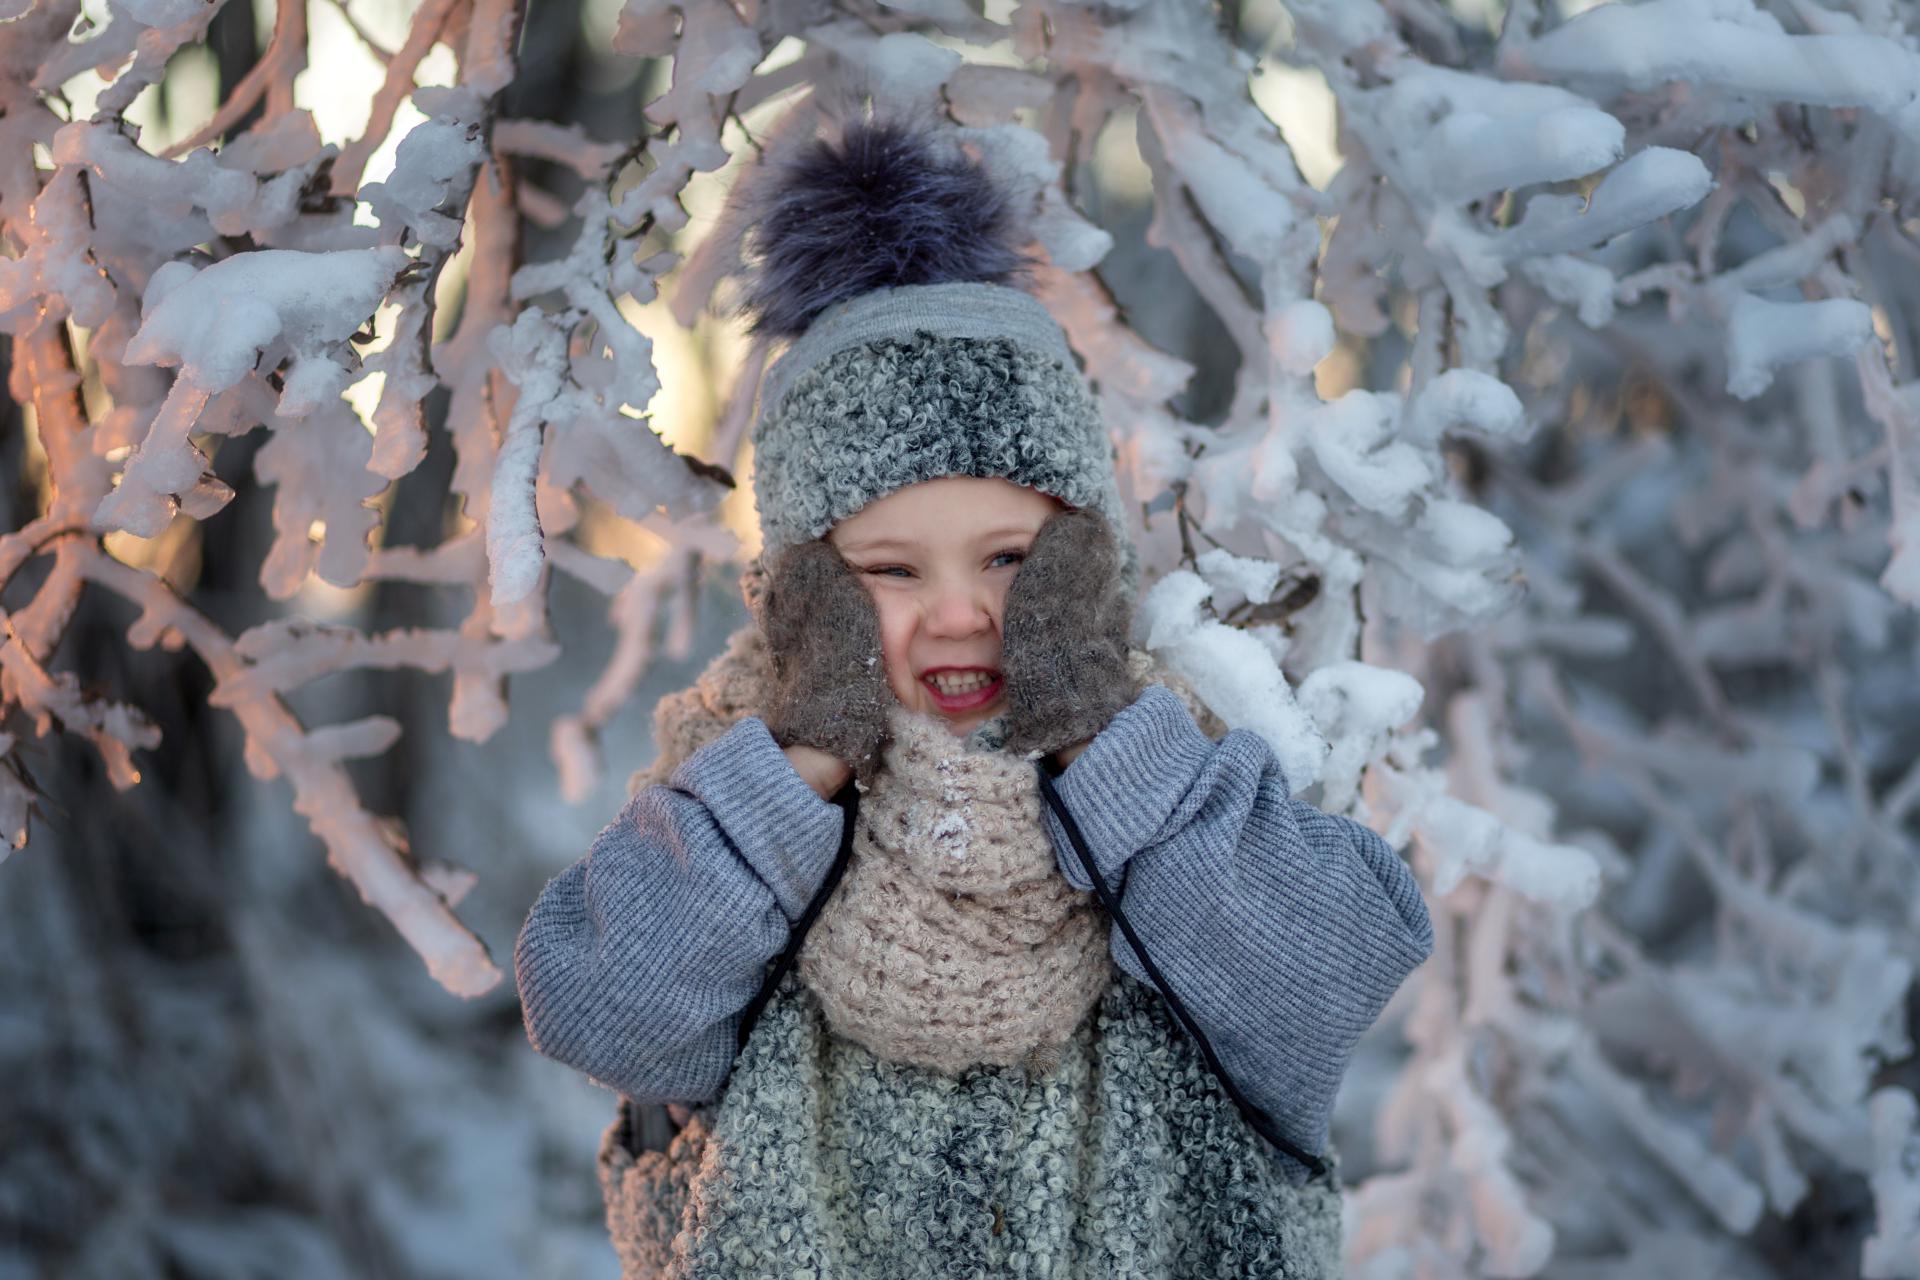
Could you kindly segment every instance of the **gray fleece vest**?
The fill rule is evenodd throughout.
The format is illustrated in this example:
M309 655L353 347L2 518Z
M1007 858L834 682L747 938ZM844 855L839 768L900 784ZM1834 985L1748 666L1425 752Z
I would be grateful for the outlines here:
M1328 1151L1326 1176L1290 1184L1154 990L1118 971L1100 1002L1076 1031L1056 1069L1033 1077L1020 1067L978 1066L957 1077L884 1061L828 1031L816 998L792 973L786 976L759 1018L720 1096L695 1111L664 1151L638 1151L625 1116L604 1137L598 1163L610 1231L627 1280L1069 1280L1330 1279L1339 1275L1341 1196L1337 1154Z

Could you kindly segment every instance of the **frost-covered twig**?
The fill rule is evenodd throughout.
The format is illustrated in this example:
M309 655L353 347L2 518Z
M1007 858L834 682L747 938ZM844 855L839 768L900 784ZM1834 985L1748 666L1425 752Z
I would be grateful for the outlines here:
M215 704L229 707L247 733L247 762L258 777L284 776L333 863L392 921L449 989L475 995L500 980L482 945L451 913L454 877L412 864L389 824L363 811L339 760L386 750L397 726L380 719L307 729L276 695L329 672L390 662L475 668L488 680L552 659L537 641L494 646L443 632L415 649L354 643L275 683L301 648L272 626L231 641L155 574L116 562L85 534L51 537L91 517L88 535L117 523L155 537L175 518L204 518L230 497L189 433L230 434L269 419L278 434L261 454L262 475L281 482L280 536L261 573L270 594L287 595L314 562L307 524L330 526L334 541L316 560L327 577L352 583L368 562L364 539L373 522L360 502L378 492L362 427L339 398L358 362L345 344L392 288L420 274L395 225L389 248L340 247L338 211L303 209L298 197L319 156L278 126L293 110L292 73L305 65L304 7L283 8L272 51L205 133L217 137L265 95L266 114L251 132L258 161L289 166L272 181L199 150L177 162L144 153L115 119L172 48L202 31L213 7L171 17L166 5L138 11L171 27L150 31L133 60L101 95L97 120L67 125L51 142L57 166L34 205L49 223L57 201L83 209L97 267L76 277L72 248L54 242L21 261L10 287L40 305L8 313L16 338L15 390L30 386L55 500L41 521L9 539L3 564L9 579L37 552L53 550L54 570L9 621L4 702L34 715L41 734L57 723L94 739L122 786L136 777L125 750L156 745L134 709L78 695L71 675L44 666L87 584L140 605L129 643L187 649L216 676ZM116 402L106 424L133 436L116 486L101 458L114 438L90 427L61 322L76 302L75 319L97 327L90 354L117 363L102 375ZM480 5L462 56L463 75L481 88L448 91L476 105L498 91L512 36L512 6ZM262 247L197 267L184 258L210 229L251 234ZM434 200L463 205L479 156L461 174L442 171ZM274 247L275 239L331 234L332 252ZM141 362L178 367L172 385L138 376ZM387 184L386 209L406 209L406 182ZM14 130L49 129L46 116L20 111ZM161 211L128 203L119 192L137 186ZM30 224L15 213L6 224L17 243ZM414 217L412 231L434 241L434 224ZM69 56L50 46L48 67Z
M385 62L385 78L372 100L367 126L356 140L348 144L335 160L331 170L332 190L337 195L353 194L360 185L367 162L389 134L399 106L415 91L415 75L452 16L471 0L423 0L411 18L406 38Z
M213 116L204 124L160 153L163 159L173 159L223 137L266 98L268 116L283 116L293 109L293 82L307 66L307 6L303 0L276 0L274 32L264 53L227 95Z

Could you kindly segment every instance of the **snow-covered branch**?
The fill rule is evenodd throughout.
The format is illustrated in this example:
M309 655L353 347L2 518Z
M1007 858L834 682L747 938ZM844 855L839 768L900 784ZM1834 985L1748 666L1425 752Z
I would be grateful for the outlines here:
M1062 322L1111 428L1148 587L1135 631L1222 715L1272 743L1294 790L1370 824L1412 860L1433 905L1439 949L1368 1044L1378 1119L1335 1129L1354 1148L1347 1265L1358 1278L1769 1274L1768 1231L1850 1178L1870 1188L1876 1223L1846 1248L1867 1276L1920 1275L1910 1003L1920 944L1920 686L1920 115L1913 15L1881 0L1507 4L1495 36L1433 0L1090 4L627 0L603 40L614 56L667 62L636 137L500 113L523 15L515 0L421 0L394 26L347 15L375 62L362 132L328 142L301 100L316 4L281 2L262 57L170 145L143 137L134 106L221 9L195 0L115 0L104 23L69 38L79 5L43 5L0 25L0 321L46 471L39 507L0 536L0 836L22 847L35 817L25 735L73 734L127 787L158 733L135 706L92 690L55 655L87 592L133 604L128 640L204 664L260 778L281 777L330 858L454 991L480 992L500 975L453 910L466 879L413 858L399 825L366 812L344 768L422 730L380 713L310 726L289 708L314 683L354 671L450 672L449 731L478 742L508 723L508 682L561 656L548 611L558 583L605 603L612 648L575 706L543 727L563 797L586 797L603 771L598 745L660 656L690 657L705 567L738 564L741 540L722 514L770 345L713 359L710 434L668 420L661 350L731 301L755 182L829 114L857 103L949 128L1014 194L1039 296ZM278 613L232 636L125 546L199 528L249 483L273 486L272 540L252 574ZM445 604L429 624L378 631L300 614L316 581L353 592L373 583ZM442 432L454 458L436 535L417 547L386 543L395 485L417 481ZM1307 164L1315 140L1292 92L1326 103L1338 153ZM260 430L249 479L219 473L223 448ZM95 67L105 84L76 114L61 91ZM458 70L422 85L444 45Z

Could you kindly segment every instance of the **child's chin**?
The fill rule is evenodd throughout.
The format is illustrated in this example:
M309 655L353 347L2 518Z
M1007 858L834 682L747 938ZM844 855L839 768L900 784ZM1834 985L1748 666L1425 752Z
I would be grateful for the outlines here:
M952 715L934 709L931 713L938 719L944 721L956 737L964 738L982 725L1005 712L1006 708L1004 697L984 706Z

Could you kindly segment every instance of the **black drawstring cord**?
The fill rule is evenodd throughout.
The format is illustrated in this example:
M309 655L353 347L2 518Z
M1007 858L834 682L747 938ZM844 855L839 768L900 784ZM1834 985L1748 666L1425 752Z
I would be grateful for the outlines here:
M738 1032L736 1053L745 1048L753 1028L784 977L795 961L810 928L839 883L850 860L859 808L858 788L850 780L833 798L832 802L845 810L842 835L836 859L823 883L791 931L787 945L764 980L760 989L746 1009Z
M1041 790L1054 814L1058 817L1103 905L1119 926L1129 945L1183 1026L1197 1042L1203 1058L1250 1126L1263 1138L1307 1168L1314 1178L1326 1176L1326 1164L1318 1157L1304 1151L1273 1129L1253 1105L1246 1099L1222 1067L1209 1041L1154 963L1098 871L1077 823L1060 798L1044 763L1037 764Z

